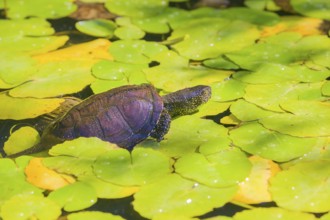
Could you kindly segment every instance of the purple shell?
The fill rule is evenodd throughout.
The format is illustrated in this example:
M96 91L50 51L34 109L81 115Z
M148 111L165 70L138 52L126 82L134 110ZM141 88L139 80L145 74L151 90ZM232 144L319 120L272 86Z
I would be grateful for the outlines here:
M81 136L86 137L97 137L101 139L118 145L125 148L131 148L135 145L148 137L150 133L155 127L160 117L163 107L163 103L162 99L152 85L144 84L139 86L135 85L125 86L119 87L103 93L92 96L69 110L53 127L52 134L53 135L64 140L70 140Z

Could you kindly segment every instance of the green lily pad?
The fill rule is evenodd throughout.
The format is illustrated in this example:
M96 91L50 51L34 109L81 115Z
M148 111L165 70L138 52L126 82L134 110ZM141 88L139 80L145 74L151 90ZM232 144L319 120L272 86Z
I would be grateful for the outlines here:
M23 167L18 166L18 164L15 164L13 160L9 159L0 159L0 183L1 187L0 196L0 206L2 206L4 202L5 202L15 195L29 195L33 194L38 196L42 195L42 190L26 182Z
M115 14L123 16L140 17L147 17L159 14L160 13L167 7L168 2L167 0L163 1L155 0L147 0L136 2L138 1L132 0L107 0L105 5L108 10Z
M223 149L228 147L230 143L227 133L228 132L227 128L217 124L210 120L201 119L194 115L189 116L183 116L172 121L170 130L163 141L157 142L152 140L148 141L148 140L141 143L138 146L150 147L158 150L170 157L179 157L191 153L195 152L198 147L201 153L209 154L220 151Z
M319 70L314 70L307 67L303 65L289 65L291 66L281 64L271 63L260 63L260 66L256 70L252 72L248 71L240 71L233 74L233 78L237 79L244 82L254 84L259 84L278 83L291 81L292 82L296 81L297 82L318 82L324 80L330 76L330 72L327 68L322 68Z
M40 138L38 131L37 131L33 128L32 127L24 126L13 132L5 143L3 148L7 155L9 155L20 152L33 146L39 142Z
M234 79L230 79L221 82L215 83L212 86L212 100L217 101L223 102L228 101L235 100L242 97L243 96L245 92L245 88L246 84L243 83Z
M328 213L323 215L320 219L323 220L330 220L330 212L328 212Z
M312 150L314 146L317 142L317 138L300 138L282 134L275 131L269 130L265 128L256 122L244 124L236 129L230 131L230 137L235 145L239 147L245 151L251 154L258 155L262 157L280 162L288 161L304 155L306 153Z
M206 213L217 207L221 207L231 199L237 190L236 186L220 188L215 188L206 186L194 181L191 181L183 178L176 174L170 174L160 179L156 182L142 186L140 190L135 194L133 203L134 209L140 213L144 217L152 219L160 213L165 213L182 216L191 217L201 215Z
M0 119L13 119L17 120L29 118L34 118L43 114L48 113L54 110L60 106L64 99L56 98L49 99L21 98L14 98L9 96L5 93L0 93ZM19 108L16 107L19 106Z
M274 114L274 113L261 108L251 103L250 103L243 99L239 99L230 106L230 110L233 115L237 118L242 121L250 121L257 120L262 118L267 117Z
M225 112L231 106L232 102L220 102L212 101L213 100L209 101L198 108L198 112L193 115L203 118L202 117L213 115L217 115L217 114Z
M259 219L276 220L280 220L278 219L285 220L291 220L295 219L304 220L316 220L316 216L315 218L314 215L306 213L301 212L291 211L285 209L277 208L254 208L256 209L246 210L238 213L233 216L233 220L250 220Z
M188 154L183 156L179 158L175 164L175 171L179 174L184 177L212 187L225 187L235 185L240 181L243 181L249 174L252 166L245 154L240 151L240 150L228 148L213 154L207 155L196 153Z
M293 210L317 213L328 212L330 209L330 205L328 200L330 196L330 184L329 180L330 172L330 160L319 161L303 162L293 166L288 169L277 174L271 181L270 191L274 200L278 206L292 210Z
M245 0L244 3L247 7L254 9L263 11L265 9L272 10L279 10L280 8L271 0Z
M48 197L51 201L52 200L61 206L64 210L69 212L72 211L82 210L91 206L97 202L97 198L95 190L90 186L84 183L80 182L75 182L75 183L68 185L51 192Z
M171 172L170 159L161 153L151 149L136 148L130 153L128 150L124 149L113 150L98 157L93 166L95 175L102 180L123 186L137 186L146 184L156 180Z
M114 30L115 30L117 26L116 25L113 21L104 19L92 19L94 20L90 20L80 21L75 24L75 27L81 32L92 36L99 37L112 38L114 34Z
M220 69L239 69L239 66L227 59L223 56L218 56L220 57L205 60L204 62L203 60L203 65L204 65L211 68Z
M172 92L177 90L181 88L191 87L199 84L210 85L211 83L221 81L229 76L231 73L230 71L226 71L211 69L204 67L200 65L190 65L189 60L180 56L172 51L166 51L153 58L154 61L160 62L160 65L150 68L144 70L145 73L148 80L149 81L158 88L160 88L168 92Z
M290 101L290 102L281 103L281 107L292 113L279 114L275 114L272 116L260 119L260 123L267 128L273 130L286 134L295 136L300 137L314 137L329 136L330 126L328 122L330 121L329 110L329 105L327 102L307 101Z
M323 84L322 89L322 94L326 96L330 96L330 81L327 81Z
M330 18L330 5L329 1L325 0L315 0L312 2L305 0L291 0L290 4L291 4L295 11L299 12L300 13L309 17L313 17L318 18L329 20Z
M68 215L67 218L69 220L91 220L89 219L98 220L124 220L124 218L120 217L120 216L102 212L94 211L84 211L80 212L74 213Z
M98 198L112 199L128 197L138 191L139 187L124 186L120 186L109 182L104 181L92 175L86 175L86 173L82 174L84 175L79 176L79 181L80 181L87 184L92 186L95 190Z
M35 73L32 80L21 85L13 89L9 92L11 96L18 97L33 97L40 98L58 96L65 94L75 93L81 90L86 86L90 84L95 78L91 75L90 70L91 64L85 61L57 61L44 64L40 66L39 72Z
M163 51L167 51L168 50L166 46L153 42L149 42L142 40L118 40L111 44L110 48L109 49L110 52L113 56L116 62L117 61L126 63L139 64L147 64L152 61L150 58Z
M259 32L255 26L244 21L221 19L223 18L202 18L186 21L183 27L175 28L168 40L171 40L184 37L184 40L172 46L181 56L195 60L201 60L209 58L217 57L221 54L239 50L254 43L254 42L259 36Z
M17 195L13 197L9 200L5 202L1 208L1 217L4 219L18 220L29 219L38 219L42 220L57 219L61 214L61 208L55 203L47 198L42 196L32 195L27 194L25 195Z
M55 0L46 4L43 0L26 0L22 2L20 1L8 1L7 6L9 9L7 13L7 17L14 19L21 19L27 17L37 17L48 18L53 19L67 16L76 10L76 5L70 0ZM35 6L38 5L38 7Z
M117 28L114 32L115 36L123 40L129 40L140 39L144 37L145 36L145 32L143 31L138 27L134 25L128 25L130 26L125 26Z
M9 86L1 87L0 88L9 88L14 87L28 80L31 74L33 74L36 70L35 61L29 56L21 54L15 53L6 52L2 51L1 53L0 51L0 79L8 85Z

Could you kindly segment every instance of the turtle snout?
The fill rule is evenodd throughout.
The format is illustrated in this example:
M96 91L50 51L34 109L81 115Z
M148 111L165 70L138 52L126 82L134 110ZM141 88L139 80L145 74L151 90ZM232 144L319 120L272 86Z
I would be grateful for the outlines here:
M203 86L203 89L202 87L200 95L202 102L202 103L206 103L211 97L212 93L211 88L210 86Z

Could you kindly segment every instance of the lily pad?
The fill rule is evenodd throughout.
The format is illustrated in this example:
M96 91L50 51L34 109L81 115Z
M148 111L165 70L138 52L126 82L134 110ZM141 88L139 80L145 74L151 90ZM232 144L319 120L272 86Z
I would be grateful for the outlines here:
M222 102L234 100L240 98L244 95L245 91L245 86L247 85L243 83L234 79L230 79L221 82L215 83L212 86L212 100Z
M72 61L52 62L44 64L39 67L39 72L36 73L31 81L25 83L13 89L9 92L11 96L18 97L34 97L39 98L50 97L73 93L77 92L81 90L86 86L93 82L94 78L91 74L90 71L91 64L87 62L83 61Z
M317 138L303 138L295 137L288 135L282 134L278 132L264 128L263 126L256 122L244 124L237 128L230 131L230 137L235 145L238 146L245 151L249 153L263 157L269 159L281 162L288 161L301 156L310 151L311 151L314 146L317 142Z
M34 118L43 114L51 112L60 106L64 99L56 98L42 99L30 98L14 98L9 96L5 93L0 93L0 119L13 119L17 120L29 118ZM19 106L19 108L16 107Z
M116 25L113 21L104 19L92 19L94 20L90 20L80 21L75 24L75 27L81 32L92 36L99 37L112 38L114 34L114 30L116 29Z
M138 1L132 0L107 0L105 5L108 10L115 14L123 16L140 17L147 17L159 14L160 13L167 7L168 2L167 0L163 1L155 0L147 0L136 2Z
M234 200L242 203L253 204L257 204L265 202L271 202L272 200L271 196L269 192L269 179L279 172L280 168L278 164L270 160L264 159L258 156L251 156L248 160L253 164L250 175L242 182L239 183L239 189L237 193L234 198Z
M61 214L61 208L54 202L42 196L32 195L17 195L13 197L9 200L5 202L1 208L1 217L4 219L18 220L29 219L33 219L33 218L42 220L57 219Z
M136 148L130 153L128 150L124 149L113 150L98 157L93 166L95 175L102 180L110 182L118 185L125 186L138 186L146 184L156 180L171 172L170 159L161 153L151 149Z
M293 210L317 213L327 212L330 210L330 206L328 199L330 196L330 184L329 180L330 172L330 163L328 160L320 161L303 162L293 166L288 169L277 174L271 181L271 186L270 191L274 200L278 206L292 210Z
M174 29L174 30L168 40L171 40L184 37L184 40L172 46L181 56L195 60L200 60L217 57L222 54L242 49L242 48L252 44L259 36L259 32L255 26L244 21L221 19L223 18L199 18L201 19L188 20L182 27Z
M221 188L214 188L203 185L197 182L185 179L176 174L170 174L160 179L156 182L142 186L140 190L135 194L133 203L134 209L140 213L144 217L153 219L152 218L160 213L168 213L170 214L189 217L201 215L206 213L217 207L221 207L231 199L237 189L236 186Z
M135 64L147 64L152 61L151 58L152 57L159 53L163 51L167 51L168 50L165 46L155 42L149 42L142 40L118 40L111 44L110 48L109 49L110 52L113 56L116 61Z
M175 91L181 88L191 87L199 84L210 85L211 83L221 81L229 76L231 73L230 71L226 71L211 69L204 67L200 65L196 65L196 66L189 64L189 60L180 56L172 51L166 51L153 58L154 61L160 62L160 65L150 68L144 70L147 78L151 83L157 87L169 92Z
M91 219L96 220L123 220L125 219L117 215L113 215L109 213L100 212L96 211L81 211L83 212L78 212L69 214L67 217L68 220L87 220Z
M230 143L227 135L228 129L209 120L201 119L196 116L192 115L193 116L184 116L174 120L171 123L171 127L168 134L166 135L164 140L158 143L154 141L145 141L139 144L138 146L150 147L158 150L170 157L179 157L191 153L195 152L197 147L201 153L210 154L221 150L228 147Z
M32 127L24 126L13 132L5 143L3 148L7 155L15 154L31 147L38 143L40 139L39 133L33 128Z
M188 154L183 156L179 158L175 164L175 172L188 179L190 179L211 187L226 187L236 185L239 181L243 181L249 174L251 169L251 164L245 154L240 151L236 149L232 149L228 148L213 154L207 155L196 153Z
M328 81L324 83L322 87L322 94L326 96L330 96L330 81Z
M323 19L328 20L330 19L330 5L329 1L325 0L315 0L312 2L304 0L291 0L290 4L291 4L295 11L296 11L302 14L310 17L314 17Z
M127 26L119 27L114 31L114 35L119 38L123 40L129 40L140 39L144 37L145 36L145 32L141 30L141 29L134 25L129 25Z
M242 121L252 121L256 120L273 115L274 113L270 111L268 111L251 103L250 103L243 99L239 99L230 106L230 110L233 115L238 119Z
M316 216L315 218L314 215L306 213L300 212L290 211L285 209L277 208L254 208L256 209L246 210L238 213L233 216L233 220L250 220L259 219L276 220L280 220L278 219L285 220L291 220L295 219L304 220L316 220Z
M286 134L295 136L300 137L314 137L329 136L330 127L328 121L330 121L329 114L329 105L327 102L309 101L292 101L288 102L283 102L281 105L282 108L290 112L291 113L279 114L275 114L272 116L260 119L260 123L267 128L273 130Z
M96 191L97 197L100 198L111 199L122 198L127 197L135 193L139 190L139 187L133 186L122 186L107 182L100 179L95 176L91 175L86 175L85 173L82 175L78 177L79 181L80 181L87 184L92 186Z
M13 160L9 159L0 159L0 177L1 175L0 182L1 187L0 198L0 206L6 201L12 197L16 195L31 195L31 194L40 196L41 194L42 196L42 190L26 182L24 173L23 168L20 167L16 164L15 164Z
M51 192L48 197L51 200L55 202L61 206L64 210L69 212L72 211L76 211L81 210L87 208L91 206L97 202L97 198L95 190L90 186L84 183L80 182L75 182L75 183L68 185Z

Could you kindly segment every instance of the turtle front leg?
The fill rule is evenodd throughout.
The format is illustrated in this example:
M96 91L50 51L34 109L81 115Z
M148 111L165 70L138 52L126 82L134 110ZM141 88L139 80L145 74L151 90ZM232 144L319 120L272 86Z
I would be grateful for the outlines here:
M153 130L150 134L151 137L155 138L158 142L164 139L164 136L167 134L170 127L171 119L171 117L166 109L164 108L161 114L158 122Z

